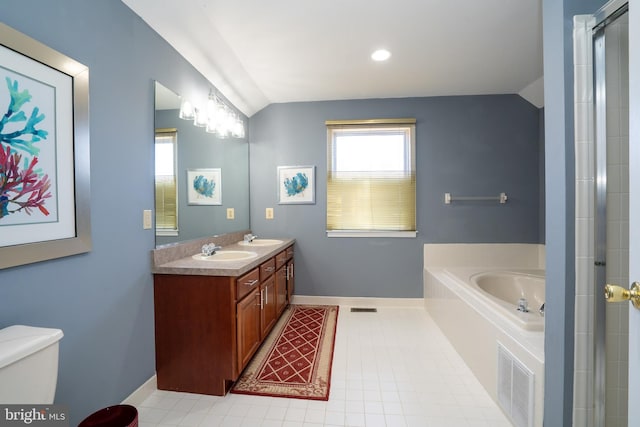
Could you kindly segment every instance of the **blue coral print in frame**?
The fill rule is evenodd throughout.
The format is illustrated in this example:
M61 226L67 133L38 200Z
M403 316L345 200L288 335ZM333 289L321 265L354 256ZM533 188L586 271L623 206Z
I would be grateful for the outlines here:
M315 204L315 166L278 166L278 204Z
M68 75L5 47L0 45L0 247L76 237L76 225L74 191L73 104L73 79Z
M221 168L209 168L207 169L191 169L187 171L187 196L189 205L222 205L221 194L222 187L221 182Z
M1 202L0 235L0 269L18 266L87 252L91 251L89 105L89 69L83 64L0 22L0 118L2 122L0 142L0 196Z

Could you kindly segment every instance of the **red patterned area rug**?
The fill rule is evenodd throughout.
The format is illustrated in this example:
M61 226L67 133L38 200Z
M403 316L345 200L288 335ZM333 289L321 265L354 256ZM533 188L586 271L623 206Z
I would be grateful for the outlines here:
M232 389L232 393L316 400L328 400L329 394L331 369L337 324L338 306L316 306L292 305L285 312Z

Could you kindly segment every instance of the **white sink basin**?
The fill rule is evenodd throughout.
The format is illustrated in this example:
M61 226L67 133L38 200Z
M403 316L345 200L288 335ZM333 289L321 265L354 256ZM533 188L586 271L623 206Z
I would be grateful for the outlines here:
M251 242L247 242L243 241L238 242L239 245L246 246L266 246L277 245L283 243L283 241L282 240L272 239L255 239Z
M206 256L200 253L192 256L193 259L207 261L233 261L244 260L253 258L257 257L257 253L248 251L217 250L214 254L210 256Z

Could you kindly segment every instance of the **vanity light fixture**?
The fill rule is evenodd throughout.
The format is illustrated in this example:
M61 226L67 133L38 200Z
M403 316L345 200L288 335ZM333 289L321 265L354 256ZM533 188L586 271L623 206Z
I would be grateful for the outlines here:
M371 54L371 57L374 61L381 62L388 60L390 58L391 54L388 50L384 49L378 49Z
M205 108L199 108L195 107L187 100L182 100L179 117L186 120L193 120L194 125L198 127L204 127L206 132L215 134L219 138L223 139L231 135L237 138L244 138L245 135L244 122L235 111L230 108L221 98L214 93L211 88Z

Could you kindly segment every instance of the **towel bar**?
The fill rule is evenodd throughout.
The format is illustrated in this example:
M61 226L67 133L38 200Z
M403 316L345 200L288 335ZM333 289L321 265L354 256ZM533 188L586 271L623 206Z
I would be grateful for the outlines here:
M505 192L501 192L497 197L495 196L452 196L451 193L445 193L445 204L450 204L454 201L493 201L493 200L497 201L501 204L505 204L508 198Z

